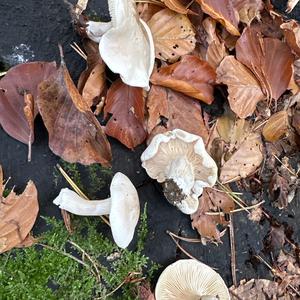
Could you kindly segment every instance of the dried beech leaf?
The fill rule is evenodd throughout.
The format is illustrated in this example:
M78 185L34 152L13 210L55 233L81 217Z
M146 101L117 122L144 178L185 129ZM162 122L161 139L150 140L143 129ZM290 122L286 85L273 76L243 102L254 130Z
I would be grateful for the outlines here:
M253 114L256 108L257 103L265 98L263 93L258 82L253 75L250 70L234 58L234 56L228 56L223 59L220 65L217 69L217 81L220 83L225 83L228 87L228 98L231 110L236 113L238 117L245 118Z
M148 96L147 104L149 117L148 120L148 133L151 134L152 130L154 134L160 133L178 128L200 136L206 141L208 137L208 133L203 120L201 112L201 107L198 102L191 98L182 94L163 87L153 85Z
M294 20L291 20L287 22L282 24L279 28L283 29L286 41L291 48L297 55L298 56L300 56L300 27L298 23Z
M205 238L211 241L221 242L221 235L217 227L218 224L225 225L229 223L225 220L224 215L225 214L213 215L206 214L213 212L227 213L234 209L234 203L232 199L225 193L209 188L205 188L202 195L199 200L199 207L197 211L191 215L192 223L192 227L197 229L202 238Z
M118 79L111 86L107 93L106 104L104 108L105 118L110 114L112 115L107 124L105 130L106 134L117 139L127 147L132 149L143 142L146 138L147 134L144 127L144 105L143 92L142 88L128 86Z
M156 85L164 86L183 93L191 97L201 100L206 103L211 104L213 101L213 86L215 82L216 78L216 74L213 68L206 62L195 56L190 55L186 55L178 62L161 68L157 71L152 74L151 78L151 82Z
M146 22L147 22L151 19L153 15L164 8L165 7L161 2L161 5L157 5L150 3L137 3L137 10L139 14L139 17Z
M251 133L245 140L231 157L225 162L220 171L220 181L223 183L231 182L240 180L241 178L245 178L251 174L255 172L262 162L263 161L262 146L262 142L259 134L255 133Z
M240 21L248 25L249 26L250 24L255 18L260 19L260 12L264 7L262 0L234 0L233 3L239 14Z
M286 90L289 84L292 74L292 66L294 59L288 46L284 43L277 39L271 38L263 38L253 29L250 27L245 29L242 35L237 42L236 47L236 55L238 60L249 68L255 75L261 86L263 91L270 100L272 99L277 100Z
M161 0L166 6L167 7L173 11L177 12L177 13L185 15L186 14L193 14L195 13L186 7L188 6L190 1L174 0ZM183 2L186 2L186 4L185 6Z
M272 115L268 120L263 129L262 133L265 139L269 142L273 142L278 141L281 137L287 133L289 124L288 121L288 113L285 109Z
M233 35L239 36L240 34L238 28L239 19L239 15L231 0L225 0L221 1L217 0L198 0L196 1L200 4L203 11L219 22Z
M188 54L194 50L196 41L195 37L195 33L192 25L187 16L179 14L170 10L171 9L166 8L156 13L151 19L148 23L151 30L154 42L155 48L155 56L160 59L165 60L173 61L178 60L179 57Z
M225 43L223 42L221 43L218 39L210 44L209 44L206 55L206 59L209 64L215 69L219 66L224 57L228 55L228 52L225 46Z
M37 190L33 182L29 181L24 191L21 195L16 195L14 191L11 191L9 195L5 199L0 195L0 253L5 252L15 247L23 245L31 245L27 238L36 220L39 208L37 196Z
M82 98L75 86L63 61L60 67L50 78L39 85L38 107L43 120L49 134L49 147L58 156L71 163L78 162L86 165L94 163L99 163L109 167L111 158L111 153L110 146L101 126L86 102Z
M26 144L28 144L31 129L24 112L24 92L32 94L34 99L36 99L38 90L38 84L49 77L56 69L56 62L31 62L18 65L10 69L5 76L5 77L0 80L0 124L7 133L14 138ZM31 142L35 141L33 134L31 137ZM38 110L35 110L34 117L36 116Z
M84 48L87 54L87 68L82 72L78 81L78 89L82 96L89 106L95 105L99 102L100 96L105 88L106 84L105 85L106 80L105 73L105 65L99 54L98 44L90 40L84 40Z

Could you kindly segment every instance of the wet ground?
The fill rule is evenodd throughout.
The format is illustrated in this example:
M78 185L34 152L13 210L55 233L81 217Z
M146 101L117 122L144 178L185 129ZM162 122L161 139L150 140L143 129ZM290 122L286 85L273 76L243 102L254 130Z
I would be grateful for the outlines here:
M1 20L0 33L0 62L10 66L24 61L45 60L58 60L58 43L63 44L67 65L72 75L75 80L84 68L84 61L68 46L71 42L79 40L72 28L68 7L62 0L35 1L1 0L0 5ZM184 215L167 203L158 185L149 179L141 167L139 158L145 146L139 147L133 151L127 149L119 143L111 139L113 151L113 172L121 171L128 175L137 187L142 203L148 202L148 216L150 232L146 247L145 254L164 267L179 257L185 257L166 233L166 229L187 237L197 237L196 232L191 228L189 216ZM51 203L61 187L66 186L61 180L57 187L54 182L55 165L59 160L47 147L48 138L46 129L38 117L35 125L36 139L32 149L33 154L31 163L27 163L27 146L20 143L11 138L0 128L0 162L3 167L6 178L10 176L14 179L10 182L16 185L16 191L22 191L30 178L35 182L39 191L40 215L60 216L59 210ZM245 213L234 214L234 220L237 260L237 272L238 280L245 278L270 278L269 272L264 265L255 266L249 262L250 258L249 250L260 252L263 247L262 241L269 228L268 223L258 224L249 221ZM218 246L184 243L180 244L194 256L203 262L217 269L228 284L232 285L230 266L230 249L229 238L227 234L223 238L223 244ZM300 217L300 197L299 192L287 211L281 211L271 208L267 198L265 208L282 222L286 222L295 228L294 239L300 243L300 228L296 228ZM102 0L90 1L91 6L102 20L107 20L106 3ZM43 223L39 220L35 227L35 231L43 231ZM100 192L99 196L107 196L109 181L107 187ZM274 1L278 8L283 8L285 1ZM293 17L300 16L300 8L294 11Z

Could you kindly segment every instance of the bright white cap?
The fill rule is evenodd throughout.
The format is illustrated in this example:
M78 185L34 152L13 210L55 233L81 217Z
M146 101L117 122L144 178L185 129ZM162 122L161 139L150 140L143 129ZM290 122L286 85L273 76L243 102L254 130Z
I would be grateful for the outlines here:
M229 292L223 280L219 274L207 265L192 259L182 259L170 265L163 271L158 280L155 290L155 296L156 300L187 300L210 299L229 300L230 298Z
M176 183L179 190L173 189L166 194L167 200L177 206L183 213L190 214L194 213L198 207L198 198L202 193L204 187L211 187L216 183L218 170L217 166L215 162L206 151L204 143L201 137L179 129L175 129L165 133L156 135L141 156L142 164L151 178L155 179L159 182L172 187L172 183ZM170 199L172 193L183 194L179 199Z
M137 223L139 218L140 210L139 199L138 194L134 186L126 175L119 172L114 175L112 180L110 188L111 196L111 209L109 217L112 233L114 240L118 246L122 248L126 248L132 240Z

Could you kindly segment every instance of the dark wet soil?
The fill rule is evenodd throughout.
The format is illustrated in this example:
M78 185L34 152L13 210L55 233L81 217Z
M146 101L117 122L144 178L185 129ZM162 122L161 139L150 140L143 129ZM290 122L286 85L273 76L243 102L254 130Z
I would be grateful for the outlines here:
M80 41L73 30L67 5L61 0L38 1L34 0L23 1L17 0L0 0L1 23L0 30L0 62L10 66L16 64L20 58L31 61L36 60L59 61L57 44L61 43L64 49L66 62L72 75L75 80L84 68L84 61L68 46L72 41ZM189 216L182 214L166 201L159 186L147 177L140 165L140 156L145 146L141 146L132 151L127 149L116 141L111 139L113 154L113 172L120 171L128 175L138 188L140 198L142 203L148 202L148 216L150 232L146 247L145 254L155 261L165 266L180 257L186 257L175 245L165 231L169 230L180 235L190 237L197 237L196 231L192 230ZM27 162L27 147L11 138L0 128L0 162L3 166L5 177L13 177L11 183L16 185L16 191L22 191L29 179L33 179L39 189L40 215L61 216L58 208L51 203L62 187L67 185L61 180L57 187L54 182L55 165L60 160L47 147L48 139L47 132L40 119L37 119L35 126L36 138L32 148L32 162ZM270 274L266 267L262 265L251 264L251 252L260 252L263 247L263 239L269 229L269 223L257 224L248 220L246 213L242 212L234 215L234 223L237 260L237 274L238 280L245 278L270 278ZM230 266L230 247L228 233L223 238L223 244L217 246L213 244L206 246L200 244L180 243L184 248L201 261L217 269L228 284L232 285ZM294 239L300 243L300 229L299 225L300 213L299 192L286 211L280 211L271 207L267 196L265 208L281 222L286 222L295 229ZM95 13L103 20L108 20L106 2L102 0L89 2ZM43 231L43 223L38 221L34 231ZM285 1L274 1L277 8L283 9ZM300 18L300 5L291 16ZM100 196L105 196L109 193L107 188L100 192Z

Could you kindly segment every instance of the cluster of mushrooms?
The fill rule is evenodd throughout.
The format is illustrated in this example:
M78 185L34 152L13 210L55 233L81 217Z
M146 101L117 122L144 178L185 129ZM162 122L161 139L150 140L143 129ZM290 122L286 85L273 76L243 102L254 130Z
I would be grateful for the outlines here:
M186 214L192 214L197 210L199 203L199 197L205 187L211 187L216 183L218 170L216 164L206 151L202 138L179 129L154 136L151 142L141 156L142 165L150 177L162 184L165 197L173 205ZM109 68L115 73L119 74L124 83L149 90L149 79L154 66L155 54L152 34L146 23L138 17L134 0L108 0L111 22L106 23L89 21L86 28L86 32L90 39L98 43L101 57ZM131 243L140 213L140 207L138 194L134 186L126 175L119 172L113 176L110 188L111 197L104 200L87 201L74 192L66 188L62 189L60 193L54 201L60 208L77 215L90 216L109 215L110 224L114 241L120 248L125 248ZM208 266L195 260L183 259L172 264L163 271L157 283L155 293L156 300L171 299L204 299L208 300L219 299L230 299L228 290L220 275Z

